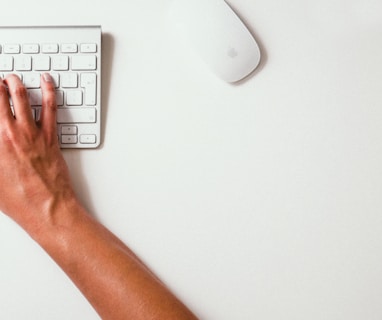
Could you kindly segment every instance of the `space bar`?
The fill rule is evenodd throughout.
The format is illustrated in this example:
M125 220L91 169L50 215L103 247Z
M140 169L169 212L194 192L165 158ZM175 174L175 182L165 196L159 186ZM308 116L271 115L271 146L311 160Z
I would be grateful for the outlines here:
M80 108L59 108L57 111L57 123L95 123L96 121L96 109L94 108L86 107L82 108L78 107Z

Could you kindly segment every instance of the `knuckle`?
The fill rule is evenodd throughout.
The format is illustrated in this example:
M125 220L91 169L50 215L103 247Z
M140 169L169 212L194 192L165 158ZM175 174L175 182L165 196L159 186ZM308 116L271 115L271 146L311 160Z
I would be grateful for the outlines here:
M14 143L14 141L17 141L14 130L9 126L5 125L0 128L0 144L4 146L5 145L10 145Z
M0 140L1 142L6 141L10 140L9 139L9 129L4 125L0 127Z
M13 96L19 98L23 98L23 99L27 98L27 91L25 87L21 85L17 85L11 89L11 96Z
M43 99L45 106L50 107L48 108L55 109L56 107L56 99L54 95L48 95L43 98Z
M53 88L47 88L43 93L43 100L45 104L46 105L50 107L55 108L56 106L56 98L55 89Z

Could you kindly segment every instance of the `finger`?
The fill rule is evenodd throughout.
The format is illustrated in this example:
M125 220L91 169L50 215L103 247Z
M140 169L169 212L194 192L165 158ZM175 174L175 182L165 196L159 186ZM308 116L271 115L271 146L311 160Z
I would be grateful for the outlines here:
M56 139L57 134L56 130L57 130L56 118L57 110L56 96L55 87L52 77L48 73L44 73L41 77L42 102L42 108L40 120L43 130L51 137L55 137Z
M7 121L13 120L13 116L11 110L9 100L8 89L6 85L2 79L0 79L0 124L4 123Z
M25 122L30 124L35 122L34 121L31 108L29 102L27 91L25 87L18 76L12 74L6 77L5 82L8 86L9 94L12 100L16 120L23 123Z

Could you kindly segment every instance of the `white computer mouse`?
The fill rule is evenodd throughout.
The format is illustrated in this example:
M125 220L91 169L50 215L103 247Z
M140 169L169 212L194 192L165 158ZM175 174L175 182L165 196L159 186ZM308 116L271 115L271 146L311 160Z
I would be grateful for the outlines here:
M223 0L174 0L170 6L170 16L174 26L179 30L178 34L185 39L217 76L228 82L236 82L244 78L254 71L260 61L260 52L259 47L253 36L244 24L227 3Z

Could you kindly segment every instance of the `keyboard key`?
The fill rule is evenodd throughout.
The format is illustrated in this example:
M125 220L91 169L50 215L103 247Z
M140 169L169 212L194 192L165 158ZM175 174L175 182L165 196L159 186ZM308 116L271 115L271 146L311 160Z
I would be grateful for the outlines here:
M36 118L36 113L35 109L31 108L32 114L33 119L36 121L37 121Z
M61 90L56 90L56 100L57 106L63 106L64 104L64 92Z
M31 71L32 69L32 60L31 56L25 55L19 55L15 57L15 70L18 71Z
M40 53L39 52L39 45L37 44L24 44L23 47L23 53L34 54Z
M72 70L78 71L83 70L96 70L96 65L97 67L96 60L96 56L92 55L80 55L76 56L73 56L72 59Z
M58 73L50 73L51 76L55 85L55 88L59 88L60 84L60 74Z
M69 58L70 57L62 55L64 56L58 55L60 56L53 56L52 59L52 69L56 71L64 71L69 70Z
M33 106L41 106L42 104L42 94L41 89L28 89L27 91L28 93L29 101L32 107ZM62 106L63 104L63 93L61 90L57 90L56 93L56 100L57 106Z
M20 45L18 44L5 44L3 49L4 53L9 54L19 54L20 52Z
M78 49L77 44L73 43L65 43L67 44L62 44L61 47L61 52L64 53L77 53L78 51Z
M95 144L96 142L96 135L92 134L84 134L80 135L80 143L85 144Z
M81 44L80 49L81 52L84 53L96 53L97 51L97 45L94 43L87 43L85 44Z
M66 105L71 106L78 106L82 105L82 91L80 90L70 90L66 91Z
M34 57L33 58L33 66L34 70L39 71L49 71L50 69L50 57L46 55L39 55Z
M62 135L61 138L61 143L66 144L76 144L78 141L77 135Z
M42 53L58 53L59 49L59 48L58 44L54 43L46 43L48 44L43 44L42 47Z
M96 105L96 92L97 94L96 87L96 77L97 77L96 73L82 73L81 76L81 87L84 88L85 93L84 98L86 106L87 105Z
M61 134L66 135L77 135L78 131L78 127L73 125L63 125L61 128Z
M13 69L13 57L11 56L3 55L1 56L0 57L0 71L12 71Z
M77 73L69 72L67 73L62 73L61 78L61 86L64 88L77 88L78 86L78 78Z
M42 104L42 94L40 89L30 89L29 91L28 89L28 94L29 102L31 106L41 106Z
M62 107L64 108L58 108L57 113L57 122L60 123L95 123L96 121L96 110L97 109L88 107L86 108L68 108Z
M35 111L35 120L38 121L40 120L41 112L41 107L35 107L33 108Z
M25 87L28 88L39 88L40 86L40 73L28 72L29 73L25 73L23 78Z

